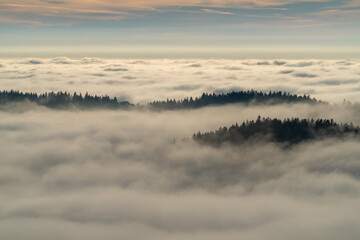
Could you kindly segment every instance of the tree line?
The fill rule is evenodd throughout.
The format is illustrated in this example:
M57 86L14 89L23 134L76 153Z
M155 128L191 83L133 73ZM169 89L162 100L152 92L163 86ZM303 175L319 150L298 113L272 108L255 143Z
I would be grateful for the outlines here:
M67 108L73 106L84 108L110 108L114 109L121 108L127 108L133 105L127 101L123 101L119 102L116 97L112 98L106 95L104 96L90 95L87 93L84 95L75 93L71 94L65 91L65 92L60 91L58 92L52 92L40 94L35 93L23 92L13 90L9 91L4 91L0 92L0 104L28 101L34 103L51 108Z
M191 109L203 107L211 105L221 105L234 103L255 104L268 104L291 103L308 103L312 104L319 103L325 103L317 100L315 98L311 98L307 95L299 96L298 95L280 91L270 91L267 93L260 91L250 90L248 91L242 91L217 94L215 93L210 94L208 93L203 93L201 96L194 99L191 97L180 100L172 99L168 99L165 101L155 101L148 104L149 107L155 109L163 109L167 110L182 109Z
M271 91L266 93L260 91L251 90L247 91L242 91L217 94L215 93L204 93L199 97L191 98L185 98L181 100L172 99L168 99L165 101L156 101L149 103L146 106L136 105L142 108L146 107L153 110L166 110L189 109L194 109L214 105L221 105L237 103L250 104L269 104L292 103L306 103L310 104L321 103L325 103L307 95L299 96L298 95L280 91L274 92ZM111 109L135 107L135 105L127 101L118 101L116 97L112 98L106 95L104 96L91 95L87 93L84 95L75 93L71 94L68 92L52 92L40 94L28 92L23 92L15 90L5 91L0 92L0 104L27 101L51 108L66 108L72 106L83 108L113 108Z
M272 119L268 118L262 118L259 116L254 122L254 120L242 122L240 125L236 124L229 127L221 127L217 130L203 133L199 132L193 135L193 139L199 143L217 146L226 143L234 145L240 145L247 142L258 141L266 141L283 143L294 144L308 140L321 139L327 137L343 137L351 135L358 135L360 130L359 126L354 126L352 123L348 124L338 124L332 119L309 119L311 120L295 118L282 120L276 118Z

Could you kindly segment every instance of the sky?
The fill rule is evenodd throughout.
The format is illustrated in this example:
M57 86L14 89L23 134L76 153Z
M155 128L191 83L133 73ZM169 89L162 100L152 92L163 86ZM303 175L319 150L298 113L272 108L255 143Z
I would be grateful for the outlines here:
M140 0L134 1L84 0L80 1L68 0L64 1L38 0L0 0L0 57L55 57L59 56L78 57L139 58L358 58L360 54L360 0L297 0L213 0L209 1L199 0L182 1L178 0Z

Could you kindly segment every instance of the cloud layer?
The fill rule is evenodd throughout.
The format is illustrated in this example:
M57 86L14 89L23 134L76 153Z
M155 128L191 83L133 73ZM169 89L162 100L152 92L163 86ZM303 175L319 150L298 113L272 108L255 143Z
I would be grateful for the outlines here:
M360 81L359 60L252 60L126 60L89 58L79 59L72 59L61 57L53 59L35 59L1 60L1 74L0 89L7 90L16 89L24 91L38 92L53 91L88 92L92 94L107 94L129 100L136 103L144 103L155 100L164 100L168 98L181 98L200 95L204 92L222 92L243 89L252 89L265 91L274 90L281 90L299 94L309 94L319 99L334 102L340 102L344 99L355 101L360 101L358 92L360 88Z
M216 107L190 111L172 112L98 111L79 112L51 111L42 108L21 113L1 112L0 127L0 150L2 154L0 176L1 199L0 204L0 237L6 239L18 239L32 237L29 239L112 239L127 238L168 239L232 239L236 238L259 239L275 238L282 239L337 239L341 236L347 239L357 239L359 233L359 221L356 209L360 195L359 142L352 140L338 141L328 140L311 144L302 144L291 150L286 150L272 144L246 146L236 149L229 147L218 148L202 147L189 140L180 140L199 130L210 130L238 121L255 118L258 114L281 117L332 117L341 123L351 117L356 125L360 123L360 118L345 108L321 108L302 105L281 105L281 106L245 108L240 106Z
M41 107L28 108L25 103L0 110L0 192L0 239L66 240L119 239L254 239L358 239L360 226L357 210L360 197L360 141L353 139L336 140L330 139L313 143L304 143L290 149L284 149L274 144L254 144L237 148L226 146L215 148L198 145L189 138L198 131L205 132L246 120L256 119L258 115L274 118L331 118L340 123L351 122L360 126L359 106L339 105L312 106L301 104L245 107L241 105L210 107L195 110L154 112L146 111L54 111ZM174 97L198 96L203 92L220 92L240 89L285 90L300 94L309 93L318 98L340 103L345 98L358 101L360 61L314 60L302 61L290 60L115 60L90 58L80 59L57 58L53 59L32 59L2 60L0 88L39 92L64 90L125 97L133 102L143 102ZM315 77L302 77L295 74L313 74Z

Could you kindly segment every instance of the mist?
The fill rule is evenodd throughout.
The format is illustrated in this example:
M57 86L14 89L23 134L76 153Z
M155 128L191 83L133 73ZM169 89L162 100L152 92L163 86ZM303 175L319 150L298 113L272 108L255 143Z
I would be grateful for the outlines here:
M350 122L360 124L358 112L352 107L329 105L285 104L269 106L246 106L236 104L232 105L189 110L155 112L151 111L132 111L96 110L92 111L62 110L52 110L42 107L33 107L29 110L2 109L0 123L0 151L1 155L0 184L1 191L0 208L0 237L4 239L119 239L137 238L160 239L232 239L236 238L255 239L275 238L280 239L357 239L359 232L358 215L356 211L360 195L359 140L351 138L343 140L327 139L321 141L301 143L290 149L285 149L274 143L256 143L239 147L225 146L218 148L198 145L190 138L196 131L209 131L241 121L256 119L258 115L281 118L332 118L338 122Z
M212 59L207 60L201 59L149 59L145 60L125 59L112 59L90 58L74 59L63 57L49 59L34 58L24 59L0 59L0 89L5 90L16 90L41 93L55 91L62 91L83 93L87 92L92 95L108 95L122 101L126 100L135 103L144 103L171 98L181 99L192 96L200 96L203 92L218 93L241 90L276 91L283 91L301 95L305 94L326 101L333 103L341 102L345 99L354 102L360 101L359 94L360 84L359 59L331 60L324 59L320 60L315 59L293 60L284 59L264 60L260 59L240 60Z

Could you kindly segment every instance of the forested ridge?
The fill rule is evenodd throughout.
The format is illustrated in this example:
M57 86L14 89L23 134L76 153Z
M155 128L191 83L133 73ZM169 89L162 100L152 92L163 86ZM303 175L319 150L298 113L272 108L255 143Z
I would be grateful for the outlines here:
M154 101L145 105L141 105L137 104L138 107L144 108L148 108L152 110L166 110L189 109L193 109L215 105L221 105L238 103L249 104L270 104L293 103L307 103L309 104L324 103L306 95L301 96L280 91L276 92L271 91L266 93L259 91L250 90L248 91L242 91L217 94L215 93L203 93L200 97L190 98L188 97L181 100L172 99L168 99L165 101ZM116 97L112 98L106 95L104 96L91 95L87 93L83 95L76 93L71 94L68 92L52 92L40 94L28 92L22 92L17 90L1 91L0 94L0 106L9 103L17 103L27 101L51 108L67 108L72 107L85 108L99 108L122 109L136 106L127 101L118 101Z
M158 109L165 109L169 110L178 109L190 109L203 107L211 105L222 105L235 103L252 104L269 104L292 103L308 103L312 104L321 103L325 103L315 99L307 95L299 96L298 95L280 91L270 91L266 93L260 91L251 90L247 91L239 91L237 92L233 91L231 92L218 94L214 93L211 94L207 93L203 93L201 96L194 99L191 97L180 100L172 99L168 99L165 101L155 101L148 104L151 108Z
M119 102L116 97L112 98L108 96L98 96L96 95L92 96L87 93L84 95L75 93L71 94L67 92L61 92L63 91L45 93L41 94L24 92L12 90L10 91L4 91L0 92L0 104L14 103L19 102L27 101L51 108L67 108L73 106L81 108L111 108L115 109L120 108L127 108L133 105L126 101Z
M309 119L311 120L295 118L282 120L276 118L272 119L268 118L262 118L259 116L255 122L254 120L243 122L240 125L236 124L229 127L221 127L217 130L203 133L199 132L193 135L193 139L199 143L217 146L226 143L234 145L241 145L241 144L253 141L266 141L283 143L294 144L302 142L302 141L320 139L331 137L344 137L352 135L359 135L360 128L351 124L339 124L330 119Z

